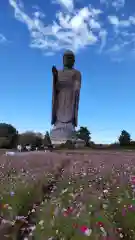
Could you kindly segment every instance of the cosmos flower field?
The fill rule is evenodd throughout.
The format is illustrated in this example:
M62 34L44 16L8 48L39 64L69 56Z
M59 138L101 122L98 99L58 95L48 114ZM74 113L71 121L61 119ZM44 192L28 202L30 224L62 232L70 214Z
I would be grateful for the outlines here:
M86 153L46 153L42 152L36 153L30 153L27 155L9 156L1 155L0 160L0 240L10 239L11 240L61 240L81 240L85 239L100 240L135 239L135 200L134 196L135 184L135 152L91 151Z

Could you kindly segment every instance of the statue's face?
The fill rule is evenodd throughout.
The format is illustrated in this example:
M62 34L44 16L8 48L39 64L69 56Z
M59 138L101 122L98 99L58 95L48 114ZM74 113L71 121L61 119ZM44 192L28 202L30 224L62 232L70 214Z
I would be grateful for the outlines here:
M73 67L75 61L75 57L74 57L73 53L66 53L68 54L65 53L63 57L63 61L64 67L71 68Z

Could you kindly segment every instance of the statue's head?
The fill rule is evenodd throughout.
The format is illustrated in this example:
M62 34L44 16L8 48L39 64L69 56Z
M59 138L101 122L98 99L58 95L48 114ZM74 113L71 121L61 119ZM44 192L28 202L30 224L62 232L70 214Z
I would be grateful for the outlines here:
M74 65L75 61L75 56L73 52L69 50L68 50L64 53L63 58L63 63L64 67L71 69Z

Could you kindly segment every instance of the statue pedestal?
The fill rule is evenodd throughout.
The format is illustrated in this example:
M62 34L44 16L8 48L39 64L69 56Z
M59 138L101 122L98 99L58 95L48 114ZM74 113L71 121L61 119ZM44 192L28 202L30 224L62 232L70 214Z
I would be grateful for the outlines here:
M75 138L75 129L73 125L71 124L73 123L68 123L64 124L66 123L57 122L53 128L52 129L50 133L50 138L53 145L59 145L65 143L66 143L67 140L69 140L73 141Z

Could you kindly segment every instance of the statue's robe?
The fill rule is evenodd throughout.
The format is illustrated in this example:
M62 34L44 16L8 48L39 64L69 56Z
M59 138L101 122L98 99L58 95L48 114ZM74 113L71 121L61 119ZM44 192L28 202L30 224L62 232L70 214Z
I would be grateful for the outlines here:
M65 124L70 123L75 127L77 126L78 118L78 111L80 94L81 82L81 73L78 71L74 69L67 69L65 70L61 70L57 72L53 78L53 87L52 106L52 122L51 120L52 125L54 125L58 122L65 123Z

